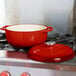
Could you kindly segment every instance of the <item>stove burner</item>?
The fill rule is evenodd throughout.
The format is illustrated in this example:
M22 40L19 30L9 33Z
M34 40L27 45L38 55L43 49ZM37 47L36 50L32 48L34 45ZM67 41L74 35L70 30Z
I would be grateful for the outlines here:
M54 36L48 37L48 38L46 42L56 41L54 42L58 43L63 44L70 46L72 48L74 49L72 50L76 50L76 37L69 34L62 35L56 34L52 35ZM23 51L27 52L29 52L27 51L31 48L16 48L12 46L9 44L8 43L5 36L5 33L1 33L0 31L0 50L4 50L13 51L20 51L25 52Z

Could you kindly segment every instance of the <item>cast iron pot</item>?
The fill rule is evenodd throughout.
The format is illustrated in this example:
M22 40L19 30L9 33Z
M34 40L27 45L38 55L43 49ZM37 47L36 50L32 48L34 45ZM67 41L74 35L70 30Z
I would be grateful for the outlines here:
M54 28L43 25L37 25L33 24L35 25L31 24L26 24L22 25L7 25L2 28L0 28L1 30L5 30L6 38L9 44L11 44L11 45L16 47L19 48L31 47L35 45L37 45L41 43L44 43L47 39L48 32L52 31L53 29Z

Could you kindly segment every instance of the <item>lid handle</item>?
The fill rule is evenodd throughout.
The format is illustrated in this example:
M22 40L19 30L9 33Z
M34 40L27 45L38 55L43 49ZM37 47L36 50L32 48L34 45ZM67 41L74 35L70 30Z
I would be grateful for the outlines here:
M55 41L51 41L49 42L45 42L45 44L49 45L53 45L57 43Z
M0 30L6 30L6 27L10 26L11 25L7 25L5 26L4 25L1 29L0 27Z

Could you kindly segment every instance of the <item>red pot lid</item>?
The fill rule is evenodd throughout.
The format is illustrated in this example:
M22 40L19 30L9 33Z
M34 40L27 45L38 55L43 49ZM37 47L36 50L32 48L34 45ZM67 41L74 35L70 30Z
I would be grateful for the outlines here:
M29 51L28 56L33 59L36 60L46 62L60 62L68 60L73 58L75 55L74 51L72 50L73 49L63 44L54 44L50 43L52 44L43 44L36 46L32 47Z

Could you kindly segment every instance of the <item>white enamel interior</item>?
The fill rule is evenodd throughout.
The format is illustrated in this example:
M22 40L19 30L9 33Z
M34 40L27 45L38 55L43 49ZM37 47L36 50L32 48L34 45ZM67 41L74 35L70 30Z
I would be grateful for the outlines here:
M15 25L7 27L7 30L16 31L23 31L21 32L25 31L23 32L28 31L36 31L43 30L47 28L46 26L38 25Z

